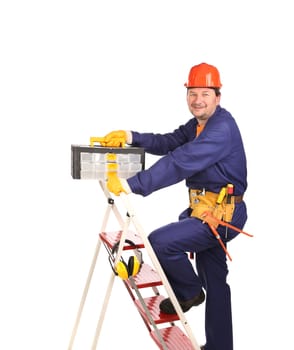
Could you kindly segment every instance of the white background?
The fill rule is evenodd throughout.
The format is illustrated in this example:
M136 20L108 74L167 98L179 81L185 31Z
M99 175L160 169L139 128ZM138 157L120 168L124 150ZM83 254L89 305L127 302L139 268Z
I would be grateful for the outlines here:
M184 83L192 65L205 62L215 65L220 71L223 85L221 105L230 111L236 119L242 132L248 159L248 190L246 195L249 217L245 228L255 238L239 237L228 247L234 261L229 263L234 321L235 349L291 349L293 342L293 260L292 235L293 185L292 162L293 134L291 130L293 107L293 23L291 2L285 0L261 2L217 1L118 0L108 1L25 1L3 0L0 6L0 63L1 161L0 322L0 350L63 350L67 348L82 292L99 233L106 203L98 184L94 181L80 181L71 179L71 144L88 144L90 136L101 136L114 129L163 132L172 130L191 118L186 105ZM116 279L97 349L156 349L120 280ZM131 195L143 227L148 232L161 225L177 219L177 214L188 205L184 182L143 198ZM110 271L106 256L101 253L91 294L75 344L75 349L86 350L90 347ZM200 306L186 314L199 344L204 341L203 322L204 308ZM147 167L155 161L156 157L147 157Z

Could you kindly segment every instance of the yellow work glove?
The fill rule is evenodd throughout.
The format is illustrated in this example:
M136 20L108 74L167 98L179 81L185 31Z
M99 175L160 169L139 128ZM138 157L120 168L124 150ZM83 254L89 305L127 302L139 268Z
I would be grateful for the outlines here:
M102 142L101 143L102 146L107 147L124 147L127 141L127 135L126 131L120 130L116 131L113 131L109 133L104 137Z
M131 193L131 190L126 180L118 177L116 172L108 172L107 177L108 177L107 182L107 186L108 190L117 196L118 196L123 192L127 194Z

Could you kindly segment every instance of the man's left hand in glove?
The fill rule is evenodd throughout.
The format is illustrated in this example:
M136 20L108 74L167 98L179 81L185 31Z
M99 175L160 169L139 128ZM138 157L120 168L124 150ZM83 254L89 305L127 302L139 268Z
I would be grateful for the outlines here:
M131 193L132 192L130 188L126 179L123 179L118 177L116 172L108 172L107 186L108 190L117 196L118 196L123 192L127 194Z

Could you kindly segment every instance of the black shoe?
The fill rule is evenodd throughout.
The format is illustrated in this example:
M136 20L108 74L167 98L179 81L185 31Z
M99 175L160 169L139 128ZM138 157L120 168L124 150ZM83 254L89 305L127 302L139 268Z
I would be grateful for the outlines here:
M179 301L179 303L181 307L183 312L187 312L191 307L200 305L200 304L204 302L205 298L205 295L202 289L200 293L200 294L195 297L194 298L187 301ZM169 298L162 300L159 306L161 311L167 314L176 314L176 311L170 299L171 298Z
M205 350L205 347L204 346L200 346L200 348L201 350Z

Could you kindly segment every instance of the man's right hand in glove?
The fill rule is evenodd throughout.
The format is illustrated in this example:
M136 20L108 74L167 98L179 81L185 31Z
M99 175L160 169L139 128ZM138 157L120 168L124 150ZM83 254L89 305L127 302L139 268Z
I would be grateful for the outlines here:
M109 133L104 137L102 142L101 143L102 146L107 147L124 147L127 142L127 132L122 130L117 130L119 131L113 131Z
M91 146L94 146L94 143L100 143L101 146L106 147L124 147L126 143L128 144L132 144L132 133L131 131L117 130L118 131L113 131L107 134L106 136L102 137L90 137L90 142Z

